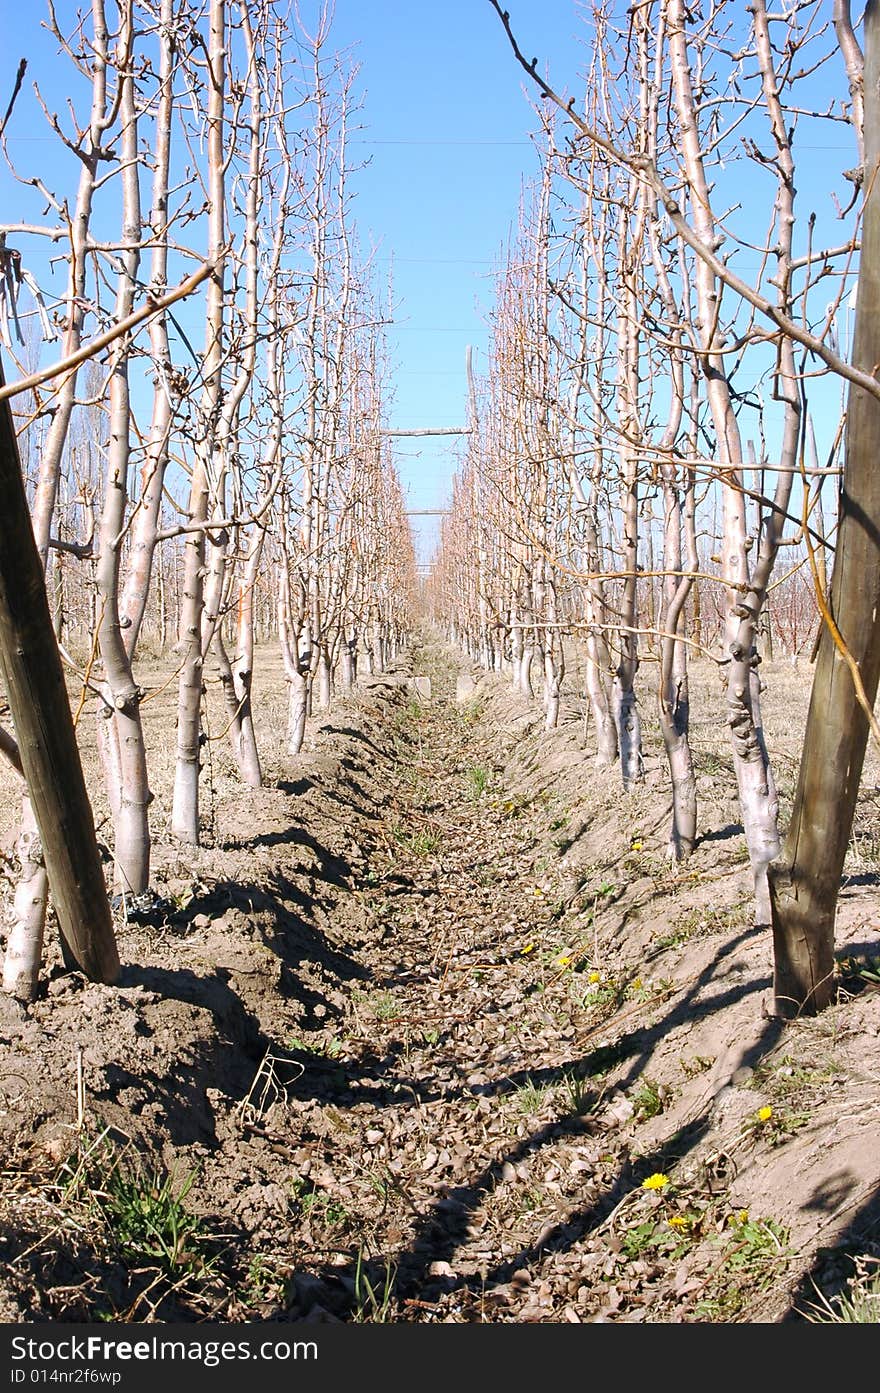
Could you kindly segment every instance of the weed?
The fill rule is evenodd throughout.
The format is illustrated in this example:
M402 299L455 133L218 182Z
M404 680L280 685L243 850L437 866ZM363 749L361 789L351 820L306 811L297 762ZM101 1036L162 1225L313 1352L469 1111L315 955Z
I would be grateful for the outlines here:
M579 993L580 1004L582 1009L596 1009L608 1012L616 1010L620 1007L625 997L625 988L613 978L608 978L603 980L599 972L594 970L589 974L587 991Z
M784 1055L777 1063L758 1065L750 1081L750 1086L768 1094L775 1102L790 1099L793 1095L821 1091L824 1087L833 1083L836 1073L835 1068L818 1069L801 1064L790 1055Z
M722 1234L715 1235L714 1242L723 1244L725 1249L720 1268L708 1293L695 1307L696 1318L709 1321L731 1321L742 1312L747 1296L751 1297L771 1284L780 1262L787 1257L788 1231L772 1219L752 1220L745 1210L729 1217L727 1226Z
M710 775L729 775L733 773L731 762L720 757L709 751L695 753L694 762L699 772Z
M880 1271L871 1275L868 1270L868 1262L876 1263L877 1259L855 1258L856 1272L847 1284L845 1290L830 1299L816 1287L818 1303L809 1303L803 1314L811 1323L880 1323Z
M300 1209L303 1215L318 1219L328 1228L338 1227L346 1222L349 1216L348 1211L344 1205L325 1192L314 1188L306 1191L304 1183L300 1180L294 1184L300 1192L298 1198Z
M472 766L466 770L465 777L468 795L473 801L477 801L485 792L489 783L489 771L481 766Z
M520 1189L517 1196L519 1204L520 1213L524 1215L534 1213L539 1210L544 1200L544 1194L538 1187L526 1185Z
M392 1267L391 1259L386 1257L384 1279L381 1289L373 1284L364 1267L363 1248L359 1248L354 1277L355 1310L352 1318L355 1323L383 1323L389 1320L397 1269Z
M203 1272L206 1265L205 1245L208 1237L202 1220L186 1210L184 1202L195 1180L195 1172L190 1172L176 1194L173 1176L149 1173L138 1167L127 1169L117 1160L110 1173L99 1201L110 1232L123 1255L136 1261L158 1266L166 1275Z
M743 1211L731 1217L729 1225L735 1239L735 1244L726 1261L726 1266L733 1271L765 1270L769 1262L773 1263L785 1250L788 1239L787 1231L773 1219L753 1220Z
M675 1215L657 1220L651 1219L635 1225L626 1232L621 1242L621 1253L630 1260L635 1260L650 1252L668 1257L671 1261L677 1261L693 1246L699 1236L700 1216Z
M571 1069L563 1074L561 1085L564 1100L567 1105L565 1109L566 1114L581 1116L592 1110L595 1105L596 1101L590 1082L584 1077Z
M867 986L880 986L880 958L865 955L860 957L847 957L841 960L839 964L840 983L842 988L852 995L862 990Z
M795 1113L782 1108L764 1105L747 1119L744 1134L755 1140L762 1139L772 1147L782 1144L788 1137L808 1124L811 1116L805 1112Z
M314 1042L309 1041L299 1036L292 1036L287 1039L286 1049L291 1052L297 1052L309 1054L321 1058L335 1058L341 1053L342 1043L337 1036L328 1041L320 1039Z
M682 1071L687 1078L693 1078L711 1068L715 1061L714 1057L701 1056L697 1055L689 1058L680 1057L679 1062Z
M184 1202L196 1179L196 1170L190 1171L178 1187L170 1174L144 1169L139 1162L128 1164L123 1151L117 1151L106 1128L95 1139L82 1134L74 1157L67 1159L59 1173L62 1206L80 1203L91 1213L100 1215L111 1240L124 1258L158 1268L164 1275L179 1280L191 1276L203 1276L212 1264L207 1252L211 1238L202 1219L187 1210Z
M365 1002L367 1007L378 1020L393 1020L400 1014L400 1008L391 991L380 991L367 998Z
M704 1297L697 1302L694 1312L699 1321L709 1323L732 1323L742 1310L745 1298L739 1289L732 1287L722 1291L718 1296Z
M249 1264L247 1276L245 1280L243 1296L246 1303L251 1306L274 1299L283 1298L286 1287L286 1274L279 1273L272 1260L259 1253L253 1256Z
M482 707L479 699L475 699L467 703L463 703L459 709L459 713L464 724L469 725L474 725L478 723L481 718L482 712Z
M654 945L657 950L680 946L691 940L735 931L747 927L752 919L752 901L744 900L730 906L696 908L679 917L667 934L657 939Z
M646 1077L632 1096L631 1100L637 1120L644 1121L663 1113L670 1091L665 1087Z
M431 806L434 796L434 788L431 782L419 774L411 781L411 798L414 808L425 811Z
M433 855L439 848L441 844L441 839L438 833L428 828L406 829L400 824L396 824L392 830L392 834L397 841L414 855L421 858Z
M649 1000L659 994L668 992L674 989L674 984L671 979L662 979L658 982L645 981L640 977L636 977L627 984L625 992L626 999L637 1002Z
M533 1079L529 1079L515 1091L513 1096L516 1109L524 1116L528 1117L540 1112L545 1105L552 1088L549 1084L542 1085L534 1083Z

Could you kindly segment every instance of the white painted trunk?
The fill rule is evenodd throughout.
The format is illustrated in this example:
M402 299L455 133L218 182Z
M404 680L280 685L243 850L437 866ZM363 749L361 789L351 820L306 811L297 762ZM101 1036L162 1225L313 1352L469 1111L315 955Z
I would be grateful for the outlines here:
M523 647L518 676L518 686L521 693L528 699L534 699L534 692L531 675L535 649L533 642L526 642Z
M780 854L781 846L778 822L779 801L764 739L760 707L760 684L756 673L747 662L733 660L727 694L728 716L745 837L754 879L755 899L755 922L759 925L770 925L770 902L767 867Z
M216 630L212 644L218 667L228 719L228 732L233 753L242 781L249 787L258 788L262 786L262 773L253 722L251 704L252 671L249 654L239 655L234 664L230 662L220 631Z
M293 672L289 677L290 684L288 726L288 752L292 755L297 755L302 749L305 734L308 703L308 680L306 674Z
M592 636L588 639L586 658L586 693L595 726L597 744L595 762L598 767L608 767L614 764L619 756L617 726L596 648L595 641Z
M613 690L613 704L617 729L623 786L627 791L644 780L644 772L640 716L633 686L624 687L619 679L615 679Z
M669 858L675 862L686 860L692 852L696 838L696 783L690 746L686 734L675 733L666 740L666 749L672 784L673 811L668 850Z
M378 673L385 671L385 649L383 632L381 622L376 621L373 626L373 670Z
M327 653L322 651L318 664L317 673L317 689L315 697L315 703L318 710L325 713L330 710L332 697L332 674L330 662Z
M353 690L356 672L355 663L355 653L356 643L351 641L344 641L341 648L340 659L340 682L343 690L347 692Z
M16 885L13 907L13 920L9 931L3 971L3 990L21 1000L30 1001L36 997L41 964L48 893L48 881L39 834L29 796L25 793L22 800L21 828L16 847L20 865L20 873Z
M545 729L549 731L557 727L559 718L561 689L562 679L561 664L549 643L544 656L544 691Z

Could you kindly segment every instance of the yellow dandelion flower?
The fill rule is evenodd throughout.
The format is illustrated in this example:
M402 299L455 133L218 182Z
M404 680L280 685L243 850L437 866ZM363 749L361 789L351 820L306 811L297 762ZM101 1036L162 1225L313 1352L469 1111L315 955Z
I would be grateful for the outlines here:
M679 1229L683 1229L687 1227L688 1221L685 1216L677 1215L668 1219L668 1224L674 1228Z
M534 949L535 944L531 943L527 943L521 950L521 954L525 955L531 953Z
M600 982L601 978L601 974L597 971L590 971L588 978L588 983L596 983Z
M631 842L631 848L633 851L637 851L641 850L643 846L643 842L639 839L633 839Z
M654 1173L645 1179L642 1183L642 1188L651 1191L660 1191L670 1184L669 1177L662 1173Z
M739 1211L736 1217L738 1224L744 1224L748 1221L749 1215L749 1210L745 1209Z
M759 1121L763 1123L768 1121L772 1117L773 1113L772 1107L768 1105L764 1105L758 1110L757 1115Z
M563 955L556 960L558 966L565 967L571 964L572 959L569 956Z

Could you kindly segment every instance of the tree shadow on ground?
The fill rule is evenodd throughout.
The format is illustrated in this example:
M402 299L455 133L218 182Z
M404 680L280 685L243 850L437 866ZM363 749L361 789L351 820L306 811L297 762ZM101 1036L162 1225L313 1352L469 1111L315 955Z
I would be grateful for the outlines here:
M836 1297L846 1294L848 1284L857 1271L856 1260L863 1260L875 1273L880 1273L880 1183L873 1182L867 1195L850 1174L840 1174L836 1184L815 1195L807 1207L834 1217L847 1208L853 1208L855 1212L833 1246L819 1248L812 1266L802 1277L792 1295L790 1307L780 1323L806 1323L829 1318L828 1306L834 1307Z
M101 1226L95 1215L85 1211L79 1221L53 1225L49 1231L31 1223L0 1222L0 1247L7 1284L22 1309L22 1319L28 1323L161 1322L196 1324L205 1320L217 1302L217 1268L233 1260L235 1252L245 1248L247 1234L214 1216L207 1216L201 1247L204 1263L165 1272L148 1257L118 1250L111 1222Z
M695 849L705 843L729 840L744 834L744 829L742 823L730 823L721 828L698 835L694 843Z
M499 1079L467 1088L469 1094L488 1096L512 1092L528 1083L539 1085L557 1083L567 1077L587 1079L637 1055L626 1076L615 1082L615 1090L624 1092L638 1080L651 1057L654 1048L669 1032L686 1023L697 1021L729 1008L749 996L768 990L773 983L770 976L735 985L700 1002L695 999L709 983L719 980L718 969L723 960L763 930L750 927L722 946L683 993L676 993L676 1004L653 1025L622 1034L613 1042L560 1065L531 1067L508 1073ZM773 1047L785 1027L776 1019L769 1021L756 1057ZM616 1018L613 1014L590 1031L592 1035L607 1035L614 1032ZM744 1049L740 1065L753 1067L755 1050ZM631 1007L619 1014L622 1020L631 1014ZM454 1097L457 1093L447 1091L446 1097Z
M289 796L300 797L304 795L317 786L315 781L307 777L303 777L294 781L283 779L276 780L275 786L280 791Z
M314 853L317 864L312 873L338 888L348 890L352 869L351 863L344 855L333 851L313 835L301 828L292 826L281 831L260 834L245 840L224 843L218 848L222 851L241 850L260 847L271 848L282 846L307 849Z
M876 872L863 872L844 875L841 880L841 893L853 887L874 886L880 885L880 873Z
M333 737L340 737L357 742L368 747L379 760L386 764L389 762L389 750L380 746L362 731L353 727L339 726L324 726L321 731Z
M517 1249L478 1276L435 1275L436 1263L454 1268L457 1255L467 1244L479 1210L505 1176L505 1169L527 1159L533 1167L538 1152L563 1138L590 1135L591 1117L573 1113L543 1124L494 1159L473 1178L448 1188L426 1209L418 1212L408 1245L392 1259L396 1273L395 1300L425 1304L453 1291L484 1295L495 1286L506 1283L516 1270L538 1262L549 1252L567 1252L601 1224L630 1192L640 1189L643 1178L685 1159L705 1136L710 1124L714 1094L697 1113L648 1153L635 1160L624 1154L610 1183L581 1208L573 1208L550 1227L543 1227L538 1239ZM625 1076L614 1080L615 1091L627 1091L645 1070L655 1045L673 1028L700 1015L727 1010L732 1004L766 988L770 979L738 984L696 1005L694 999L709 982L718 978L718 965L758 931L750 928L724 945L670 1010L650 1028L630 1032L588 1054L551 1067L525 1069L473 1087L444 1088L444 1098L498 1096L526 1083L537 1085L559 1084L573 1076L588 1080L629 1059L633 1061ZM335 1293L333 1310L344 1319L351 1315L355 1264L323 1274ZM751 1046L743 1048L739 1065L753 1066L777 1044L784 1024L768 1018ZM411 1079L408 1085L421 1103L430 1098L425 1079ZM381 1281L387 1258L367 1264L370 1282ZM596 1031L613 1032L614 1020L606 1020ZM602 1098L597 1079L597 1093L586 1110ZM381 1070L389 1061L387 1057L376 1062Z
M372 979L373 974L345 949L331 942L315 921L315 909L333 908L336 901L331 891L325 895L304 889L288 876L280 872L271 872L262 883L233 880L218 880L188 902L186 908L173 915L172 926L176 931L185 935L202 930L203 924L196 928L196 922L205 919L221 921L226 911L237 910L251 918L255 937L278 958L283 991L287 995L296 994L290 977L294 969L304 963L324 968L344 981ZM325 878L327 885L336 886L335 871L331 869ZM340 859L336 863L340 868L348 863Z

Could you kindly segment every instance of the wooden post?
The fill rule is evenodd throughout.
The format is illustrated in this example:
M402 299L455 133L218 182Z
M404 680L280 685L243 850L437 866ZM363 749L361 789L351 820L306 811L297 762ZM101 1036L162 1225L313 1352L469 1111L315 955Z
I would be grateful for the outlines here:
M778 1013L787 1017L824 1008L834 997L834 924L841 874L850 837L868 734L868 719L857 698L852 673L827 623L823 621L795 802L783 853L770 870L775 966L774 991ZM874 396L851 383L848 396L844 474L829 608L841 637L859 671L867 703L873 708L880 672L880 404ZM876 376L880 349L880 0L870 0L865 14L864 123L865 132L864 207L852 365Z
M36 820L61 934L71 959L92 980L111 984L117 980L120 968L106 886L98 852L92 811L87 794L41 564L35 543L21 472L17 442L8 399L0 403L0 664L15 727L22 764Z

